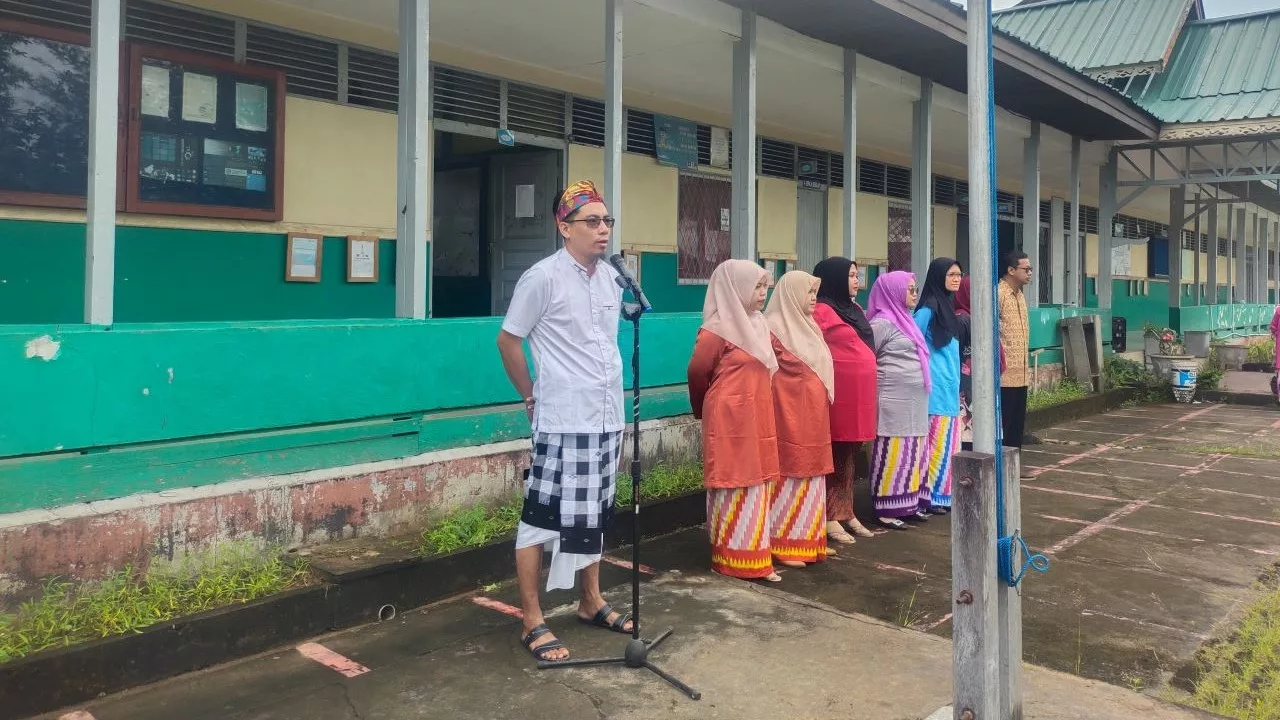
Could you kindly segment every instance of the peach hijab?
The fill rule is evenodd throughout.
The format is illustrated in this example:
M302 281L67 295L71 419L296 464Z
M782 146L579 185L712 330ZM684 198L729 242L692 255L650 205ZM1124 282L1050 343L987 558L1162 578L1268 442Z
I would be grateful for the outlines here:
M829 401L834 401L834 365L832 356L823 334L808 308L808 293L816 292L821 283L821 279L802 271L790 271L783 275L775 287L772 298L765 313L766 320L773 334L788 351L795 355L814 372L826 387Z
M778 362L772 348L769 326L761 312L747 310L760 280L768 277L768 273L761 266L747 260L731 259L720 264L712 273L704 303L702 328L750 354L766 366L772 375L778 369Z

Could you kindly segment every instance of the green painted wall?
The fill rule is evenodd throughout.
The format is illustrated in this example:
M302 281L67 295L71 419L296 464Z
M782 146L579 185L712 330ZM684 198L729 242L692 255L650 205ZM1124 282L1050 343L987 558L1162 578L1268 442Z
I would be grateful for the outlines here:
M117 232L116 275L116 320L123 323L366 318L394 317L395 241L380 241L379 283L346 283L346 238L329 237L324 242L321 283L293 283L285 282L286 235L118 226ZM0 324L66 324L82 322L84 295L84 224L0 220Z
M694 312L701 313L706 293L706 284L681 285L677 281L677 255L673 253L661 253L643 252L641 256L641 271L640 282L646 295L657 312Z

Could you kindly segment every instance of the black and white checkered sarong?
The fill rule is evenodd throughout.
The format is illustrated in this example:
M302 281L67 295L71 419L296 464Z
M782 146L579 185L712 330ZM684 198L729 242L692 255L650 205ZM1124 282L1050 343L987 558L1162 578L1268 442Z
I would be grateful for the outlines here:
M616 490L615 480L620 460L622 432L575 434L534 432L532 464L525 477L525 495L521 520L534 527L560 532L560 552L589 555L602 553L604 533L612 523Z

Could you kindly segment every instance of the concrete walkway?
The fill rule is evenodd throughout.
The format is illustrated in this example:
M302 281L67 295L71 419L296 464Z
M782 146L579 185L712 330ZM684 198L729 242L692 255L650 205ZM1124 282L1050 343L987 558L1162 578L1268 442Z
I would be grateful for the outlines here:
M648 673L619 669L538 671L517 640L518 624L499 603L515 603L514 587L491 588L484 606L467 597L358 630L318 639L323 646L370 669L349 679L292 648L92 703L87 709L98 720L317 720L439 718L795 718L919 719L950 702L949 521L938 517L921 527L862 540L822 566L785 571L778 586L753 585L709 575L704 533L695 529L661 539L646 546L644 562L656 572L645 584L644 627L649 635L674 627L678 633L654 656L659 663L702 691L703 700L693 703ZM1024 533L1032 547L1051 555L1050 573L1028 577L1024 589L1026 661L1047 667L1028 669L1025 705L1027 718L1193 718L1207 716L1157 701L1169 677L1186 667L1203 641L1226 632L1237 613L1259 593L1255 580L1274 566L1280 550L1280 411L1227 405L1164 405L1115 411L1039 433L1045 443L1027 448L1023 457L1037 477L1023 481ZM577 625L569 595L557 592L549 603L558 606L553 626L578 658L620 653L626 637ZM629 606L625 572L607 565L601 577L616 607Z

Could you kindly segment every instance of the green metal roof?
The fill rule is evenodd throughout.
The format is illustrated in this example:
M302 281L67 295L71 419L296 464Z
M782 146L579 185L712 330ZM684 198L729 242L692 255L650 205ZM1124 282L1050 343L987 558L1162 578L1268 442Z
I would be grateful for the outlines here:
M1095 76L1119 75L1162 69L1194 0L1050 0L1033 4L1026 4L993 13L993 21L996 28L1021 40L1078 71Z
M1280 118L1280 10L1250 15L1188 22L1182 31L1166 71L1157 75L1148 87L1136 80L1128 93L1135 101L1165 123L1202 123L1257 120Z

